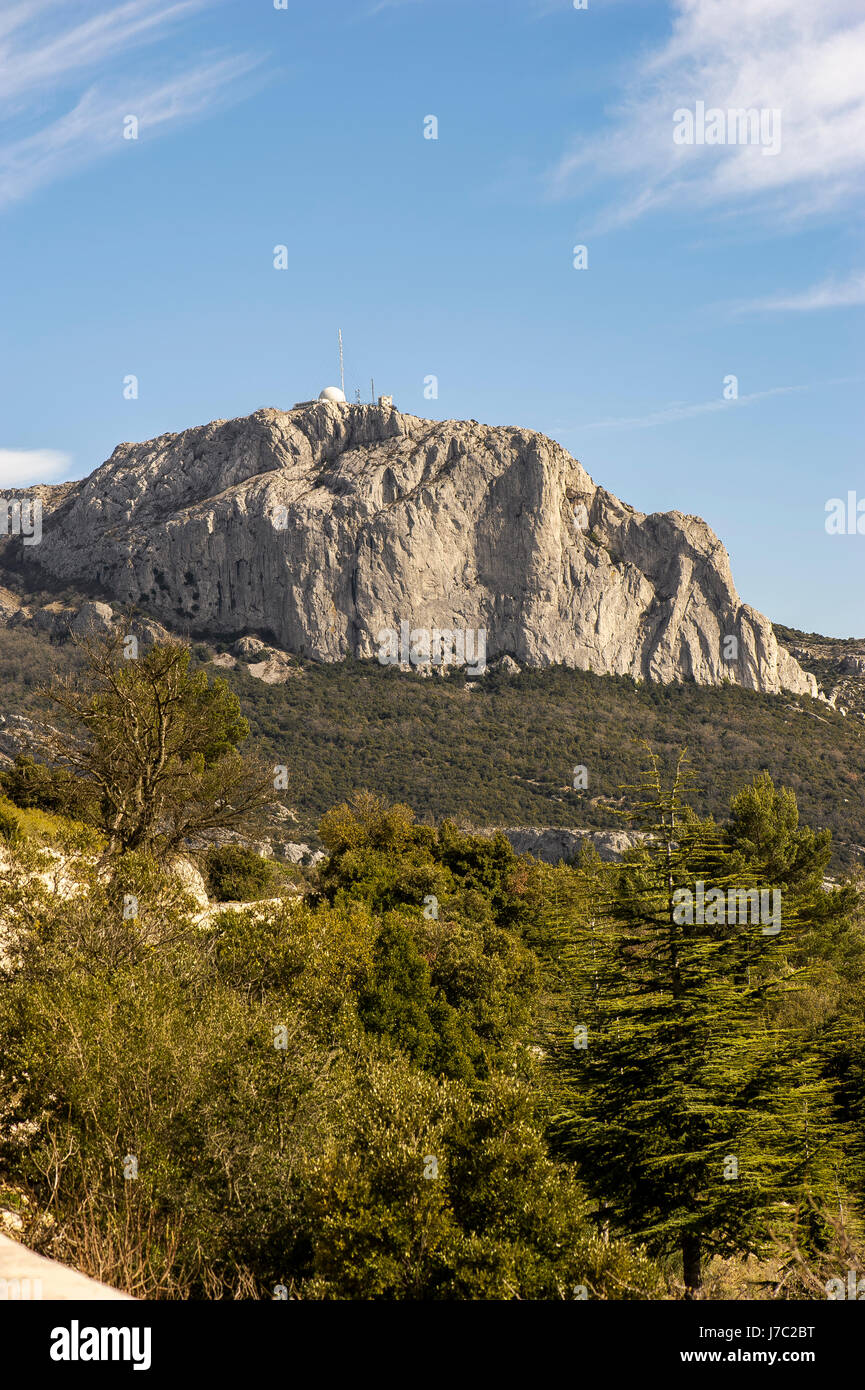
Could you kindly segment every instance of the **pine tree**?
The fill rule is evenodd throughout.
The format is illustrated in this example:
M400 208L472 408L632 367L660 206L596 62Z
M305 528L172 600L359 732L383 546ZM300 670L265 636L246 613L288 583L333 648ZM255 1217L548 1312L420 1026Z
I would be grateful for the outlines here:
M808 1200L828 1193L833 1180L828 1128L828 1100L816 1059L802 1055L801 1039L776 1023L772 996L798 986L779 940L798 926L782 914L780 928L737 920L740 906L778 901L758 897L773 885L750 881L740 859L732 858L715 823L699 820L682 801L688 775L683 754L670 789L663 789L657 760L653 756L632 819L650 833L642 849L620 868L603 917L576 913L570 924L571 951L581 979L574 991L573 1035L556 1050L557 1069L565 1090L553 1130L612 1223L661 1253L680 1251L687 1297L699 1296L706 1255L759 1252Z

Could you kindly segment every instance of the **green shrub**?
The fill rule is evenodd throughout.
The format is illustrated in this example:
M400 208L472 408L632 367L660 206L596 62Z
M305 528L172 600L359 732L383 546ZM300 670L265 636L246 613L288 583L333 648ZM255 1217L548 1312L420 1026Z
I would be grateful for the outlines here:
M0 803L0 838L8 844L18 843L22 838L20 822L18 817L10 806Z
M274 865L253 851L238 845L225 845L209 849L206 861L207 885L210 896L218 901L256 901L272 895L277 882L277 871Z
M0 991L0 1181L23 1194L27 1244L143 1298L272 1298L277 1285L304 1299L569 1298L578 1282L603 1296L623 1283L643 1297L664 1288L660 1270L624 1245L599 1247L580 1187L566 1168L548 1158L533 1086L501 1071L482 1083L431 1075L410 1054L432 1043L426 1021L442 1005L413 939L390 930L364 905L286 904L220 917L208 934L196 927L174 880L140 857L123 856L110 879L81 861L88 894L64 901L44 887L24 894L19 913L18 965ZM372 1034L359 1021L359 997L376 993ZM454 1038L441 1040L453 1060L467 1031L453 1009ZM0 881L0 908L5 913L19 901L10 877ZM121 906L131 891L138 900L139 916L124 920Z
M648 1221L625 1223L608 1197L612 1169L588 1162L561 1142L561 1116L583 1105L595 1062L572 1046L574 1020L602 1007L619 1024L611 999L597 996L603 932L628 978L649 967L622 905L649 852L614 866L587 852L577 866L527 865L500 842L417 825L405 809L362 797L327 816L322 837L331 852L315 898L288 899L200 919L178 880L146 854L105 855L65 823L47 851L47 814L0 807L24 831L21 843L8 843L0 886L0 1188L19 1194L24 1243L142 1298L274 1298L277 1287L298 1299L428 1300L664 1298L676 1293L675 1277L650 1250L666 1205ZM811 888L825 852L821 843L795 839L789 803L760 782L728 844L745 866L789 862L798 876L789 896L803 930L778 943L794 962L816 966L810 1009L775 1019L794 1042L822 1033L825 1069L838 1103L833 1142L850 1140L851 1165L861 1166L865 1086L865 944L858 898ZM210 890L224 900L260 896L281 879L282 869L235 844L210 851ZM619 1115L653 1099L652 1087L634 1091L613 1053L608 1143L642 1144L643 1117L626 1129ZM839 1166L846 1234L858 1235L863 1212L861 1178L850 1191ZM645 1187L653 1175L621 1165L622 1181ZM764 1079L749 1112L765 1125ZM60 872L76 890L62 895L52 886ZM728 1284L745 1266L734 1250ZM797 1101L799 1083L792 1068L788 1099ZM556 1063L563 1052L580 1071L566 1071ZM612 1046L618 1031L590 1034ZM688 1023L675 1004L673 1028Z
M24 809L33 808L80 819L93 798L93 789L66 768L48 766L36 761L29 755L19 753L11 767L0 775L0 783L6 796L17 806Z

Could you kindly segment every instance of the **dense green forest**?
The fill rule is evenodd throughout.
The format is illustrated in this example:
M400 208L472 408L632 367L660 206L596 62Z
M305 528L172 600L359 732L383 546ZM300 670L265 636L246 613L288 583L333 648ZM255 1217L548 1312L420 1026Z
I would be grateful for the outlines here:
M433 824L448 816L469 827L514 826L619 827L620 786L636 781L642 765L638 740L648 740L670 774L681 746L688 747L696 776L690 793L703 813L721 817L735 791L760 769L794 790L807 823L833 830L832 872L856 867L865 852L865 722L803 697L762 695L731 686L709 688L690 684L652 685L560 668L511 676L493 671L472 682L456 671L445 680L406 673L368 661L333 664L297 663L298 675L282 685L266 685L238 669L221 672L241 699L250 728L250 746L290 769L290 804L298 816L287 838L316 842L316 828L323 813L361 786L411 806L420 821ZM0 631L0 676L7 713L45 714L36 686L79 660L71 643L52 643L19 629ZM573 769L580 764L587 768L587 790L573 790ZM195 649L207 669L212 650L202 645Z
M55 692L78 719L76 817L7 801L0 808L4 871L0 889L0 1206L13 1213L26 1243L140 1296L173 1298L528 1299L822 1298L863 1272L865 1069L865 923L859 878L825 889L832 835L801 820L796 794L753 765L714 817L701 802L705 769L679 752L634 746L635 779L613 790L630 824L651 836L616 865L586 850L577 863L552 867L516 856L504 838L468 834L450 818L421 822L409 806L358 788L324 812L317 829L327 857L313 873L238 911L196 905L174 867L174 810L209 806L212 788L243 785L247 709L181 650L157 648L113 673L97 663L82 671L80 688ZM468 708L477 693L418 681L417 697ZM142 786L163 810L141 829ZM242 874L242 860L211 861L211 874ZM214 824L234 814L218 792ZM491 681L489 700L508 700L508 686ZM565 691L563 673L549 673L549 689Z
M402 673L370 663L349 662L334 666L306 664L303 675L280 686L264 686L245 674L228 672L231 685L240 694L257 745L292 768L293 803L307 833L326 809L361 785L413 806L420 819L433 822L449 815L476 827L498 825L617 827L622 785L636 781L641 766L640 741L649 740L670 773L680 747L688 746L696 774L693 791L705 813L721 816L733 793L755 771L764 770L795 790L810 823L833 830L836 864L847 867L860 862L865 848L865 724L800 697L763 695L731 687L635 684L632 680L558 668L510 676L496 671L470 683L458 672L445 680ZM587 790L573 791L573 769L580 764L587 769Z

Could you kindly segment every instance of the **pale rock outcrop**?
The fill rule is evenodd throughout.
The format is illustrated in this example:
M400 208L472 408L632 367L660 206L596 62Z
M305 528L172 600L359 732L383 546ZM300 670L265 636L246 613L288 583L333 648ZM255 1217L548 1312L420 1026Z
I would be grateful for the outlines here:
M246 662L258 660L268 649L265 643L259 638L249 635L241 638L234 644L233 650L236 657Z
M388 405L347 406L323 402L285 412L266 408L246 418L216 422L139 444L120 444L108 461L82 482L43 488L43 541L25 557L61 581L91 580L116 602L143 605L163 622L217 637L259 631L283 649L326 661L376 656L382 628L486 629L488 663L507 655L522 666L564 665L655 681L733 682L752 689L816 694L816 682L776 640L770 621L739 600L726 551L705 521L675 511L644 516L599 486L560 445L529 429L488 427L473 421L436 422L402 414ZM737 660L724 660L724 638L738 641Z
M249 675L269 684L279 684L284 683L293 676L301 674L301 670L285 652L269 646L255 636L245 636L236 642L233 649L236 657L249 663L247 667Z
M496 664L496 669L500 670L503 674L514 676L520 674L521 669L518 664L510 656L506 654Z
M8 625L22 610L22 602L18 596L7 588L0 586L0 626Z
M22 754L38 757L41 744L40 730L28 717L20 715L0 713L0 763L11 764L17 756ZM58 732L51 726L47 726L47 732L52 733Z
M606 862L616 862L628 850L641 843L645 836L643 832L619 829L603 830L576 829L552 827L543 828L521 827L504 828L502 832L517 854L530 854L535 858L551 864L570 861L578 857L583 843L588 840L597 851L600 858Z
M265 659L247 666L249 675L268 684L282 684L294 676L300 674L299 669L285 653L273 650Z
M82 605L71 622L71 630L77 634L84 636L94 635L111 631L114 621L114 614L109 604L95 601L88 601Z
M70 631L71 624L76 615L76 609L58 602L52 602L36 610L33 614L31 625L38 631L54 636L66 635Z
M276 846L277 852L284 861L291 864L300 864L315 865L324 860L326 856L322 850L313 851L307 843L286 842Z
M190 860L183 856L177 856L170 862L170 871L180 884L185 892L193 901L198 909L206 909L210 903L204 878L198 867Z

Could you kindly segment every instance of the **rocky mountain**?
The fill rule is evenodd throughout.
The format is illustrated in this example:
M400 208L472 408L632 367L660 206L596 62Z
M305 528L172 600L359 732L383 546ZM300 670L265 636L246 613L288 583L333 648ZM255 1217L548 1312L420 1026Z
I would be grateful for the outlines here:
M865 641L855 638L841 639L790 629L776 623L774 627L778 638L805 670L813 674L818 683L821 699L841 713L865 718Z
M595 483L579 462L549 438L527 429L486 427L474 421L429 421L389 407L315 402L285 412L271 409L116 448L110 459L81 482L37 489L43 504L42 542L22 551L18 536L4 541L3 565L26 562L54 585L89 584L91 593L140 608L162 622L213 639L260 633L285 651L331 662L347 656L374 657L382 651L383 629L486 633L486 660L509 656L524 666L562 665L654 681L732 682L759 691L816 694L816 682L777 640L769 621L738 598L724 547L704 521L676 512L642 515Z

